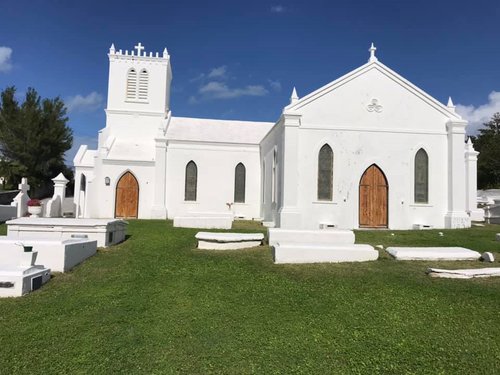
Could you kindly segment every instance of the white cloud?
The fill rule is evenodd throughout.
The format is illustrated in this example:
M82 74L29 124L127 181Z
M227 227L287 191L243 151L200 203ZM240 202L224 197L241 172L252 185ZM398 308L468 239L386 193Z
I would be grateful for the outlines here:
M217 79L224 80L228 79L227 70L227 66L224 65L222 66L211 69L208 73L201 73L197 76L191 79L190 78L190 82L204 81L204 80L211 79Z
M11 59L12 53L12 49L8 47L2 46L0 46L0 72L5 72L9 71L12 67Z
M207 77L212 79L216 78L225 79L227 78L227 67L225 66L222 66L215 68L210 71Z
M286 10L286 8L282 5L272 5L270 9L272 13L284 13Z
M215 81L211 81L199 88L199 92L204 98L211 99L228 99L240 97L245 96L264 96L268 94L268 90L261 85L248 85L242 88L230 88L224 83L219 82Z
M500 112L500 92L492 91L488 97L488 102L484 104L480 105L476 107L472 105L466 105L456 104L456 112L464 118L469 121L469 125L467 131L467 133L472 135L476 134L479 128L482 127L482 124L489 121L494 113Z
M67 98L66 103L67 108L69 112L91 112L96 110L102 107L103 103L103 96L96 92L92 92L86 96L78 95Z
M270 79L268 81L271 88L275 91L281 91L282 87L280 81L276 80L274 81Z
M88 145L89 150L90 149L97 149L97 138L88 136L84 136L74 135L73 140L73 144L72 148L65 153L65 157L66 163L67 165L71 165L73 164L73 160L77 152L81 145Z

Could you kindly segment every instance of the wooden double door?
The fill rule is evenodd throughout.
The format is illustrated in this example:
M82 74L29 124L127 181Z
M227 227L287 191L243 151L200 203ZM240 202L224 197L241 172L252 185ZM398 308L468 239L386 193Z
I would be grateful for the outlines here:
M361 178L359 188L359 227L366 228L388 228L388 184L385 175L377 165L373 164L366 170Z
M116 188L115 211L115 218L138 218L139 193L139 187L136 177L130 172L126 172L119 180Z

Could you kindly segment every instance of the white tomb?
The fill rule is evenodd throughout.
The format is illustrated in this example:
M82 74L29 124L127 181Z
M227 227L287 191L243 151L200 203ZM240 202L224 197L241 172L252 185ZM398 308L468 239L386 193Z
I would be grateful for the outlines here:
M274 249L274 259L276 264L287 263L294 263L353 262L370 261L378 259L379 253L371 245L355 244L355 237L353 231L349 230L332 229L324 230L294 230L275 228L269 228L269 243Z
M212 229L232 229L232 223L234 218L232 213L209 213L211 212L203 213L198 213L194 212L183 216L176 216L173 223L174 227L189 228Z
M8 229L8 237L13 239L26 240L68 240L81 238L92 240L97 240L97 247L107 247L121 242L125 239L126 233L127 222L119 219L81 219L59 218L19 218L6 222Z
M397 260L473 260L477 260L481 257L480 253L472 250L460 247L389 247L385 250Z
M0 297L16 297L21 296L39 288L50 279L50 269L40 265L34 265L37 257L37 252L25 252L23 246L19 243L17 246L0 250Z
M261 233L224 233L202 232L198 232L195 237L198 241L198 248L208 250L230 250L257 247L261 245L265 235Z
M97 249L97 240L81 239L53 240L47 239L26 239L22 240L10 238L5 236L0 236L0 254L6 254L10 251L13 251L20 246L23 247L30 247L38 254L36 264L42 264L53 271L60 272L65 272L70 270L75 266L96 253Z
M500 268L496 267L496 268L465 269L447 270L445 269L429 268L426 273L432 277L447 278L458 278L462 279L479 278L489 277L500 276Z

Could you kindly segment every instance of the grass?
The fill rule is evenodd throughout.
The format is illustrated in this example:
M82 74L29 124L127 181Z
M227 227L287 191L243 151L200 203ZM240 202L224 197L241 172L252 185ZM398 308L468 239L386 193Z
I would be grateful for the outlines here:
M22 298L0 300L0 373L89 373L280 374L489 374L500 373L500 279L455 280L430 278L424 274L427 266L480 267L480 262L397 262L383 255L379 261L355 264L274 265L269 247L233 252L211 252L195 250L195 230L172 228L171 221L132 221L129 226L130 239L120 245L103 250L69 273L56 275L42 289ZM466 230L445 231L442 238L434 231L360 231L356 233L358 242L387 245L461 245L480 251L489 250L500 256L500 243L494 241L494 233L500 232L500 225ZM239 231L257 231L262 229L251 222L235 222Z

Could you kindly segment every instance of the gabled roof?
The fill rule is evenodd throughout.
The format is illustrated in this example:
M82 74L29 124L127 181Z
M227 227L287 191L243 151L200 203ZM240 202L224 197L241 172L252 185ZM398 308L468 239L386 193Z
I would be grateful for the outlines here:
M168 126L166 136L168 140L199 142L229 143L244 144L259 144L275 123L263 122L237 121L206 119L176 117L172 117Z
M330 92L373 69L377 70L435 109L451 119L458 120L462 120L461 116L422 90L388 67L377 60L372 60L356 69L333 81L305 96L293 102L284 108L284 111L297 111L311 102L324 95Z

